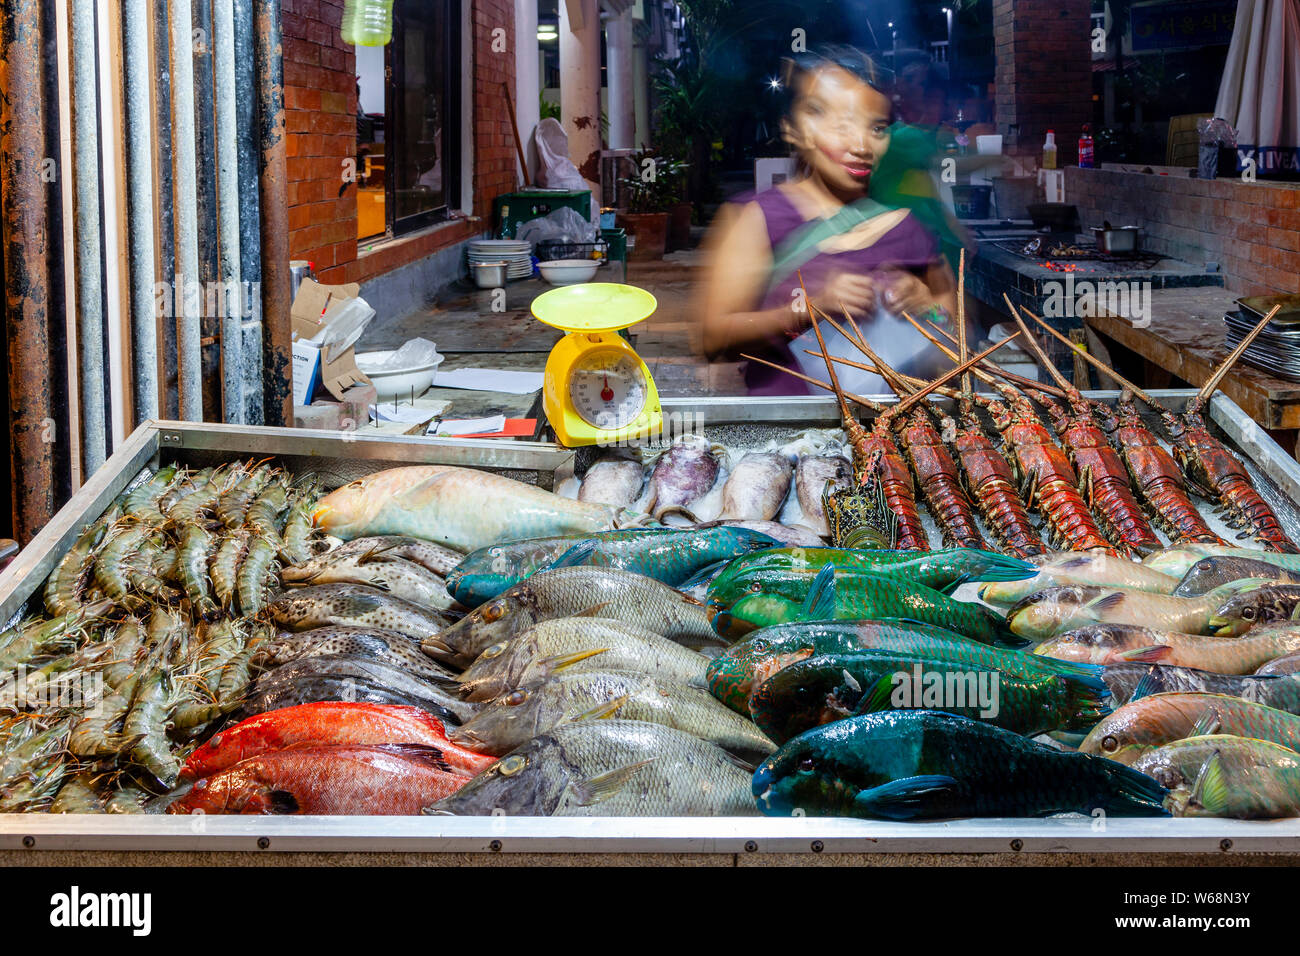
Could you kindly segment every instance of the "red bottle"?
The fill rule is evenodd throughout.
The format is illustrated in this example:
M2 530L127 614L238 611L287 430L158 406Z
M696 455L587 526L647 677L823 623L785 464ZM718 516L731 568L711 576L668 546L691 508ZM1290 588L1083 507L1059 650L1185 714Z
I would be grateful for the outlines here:
M1082 134L1078 142L1078 167L1083 168L1094 168L1094 142L1090 130L1090 125L1084 124Z

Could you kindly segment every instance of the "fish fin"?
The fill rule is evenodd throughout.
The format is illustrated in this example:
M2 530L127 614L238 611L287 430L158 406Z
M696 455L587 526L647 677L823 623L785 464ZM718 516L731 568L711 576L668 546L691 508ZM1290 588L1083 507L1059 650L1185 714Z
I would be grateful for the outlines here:
M537 572L567 567L584 566L597 551L599 547L599 542L595 540L585 540L570 548L549 563L539 568Z
M980 558L983 563L983 568L963 576L971 580L989 582L1023 580L1037 575L1041 569L1027 561L1010 556L997 554L993 552L978 551Z
M1227 807L1229 799L1229 790L1227 777L1223 770L1221 755L1217 749L1200 769L1194 782L1189 798L1189 805L1201 807L1214 816L1221 815Z
M600 612L604 610L612 602L603 602L568 616L575 618L581 618L585 617L590 618L601 617Z
M1159 669L1153 665L1138 682L1129 698L1128 703L1155 694L1163 692L1164 688L1159 678Z
M578 713L569 720L574 723L583 721L605 719L613 717L616 713L630 698L632 694L625 694L602 703L585 711Z
M1191 737L1206 736L1218 733L1222 725L1222 717L1215 711L1210 711L1202 716L1197 722L1188 736Z
M1157 663L1168 658L1174 653L1173 649L1167 645L1153 645L1122 652L1116 656L1121 660L1127 662L1150 663Z
M859 701L854 711L855 714L865 714L887 709L893 687L893 679L889 676L883 676L873 686L869 694L864 695Z
M554 655L542 659L541 663L545 664L553 671L558 671L573 665L581 661L606 652L609 648L597 648L565 654Z
M300 805L295 796L290 791L279 789L272 789L266 794L269 805L269 812L275 814L295 814L300 812Z
M1059 676L1068 689L1068 702L1067 707L1073 709L1061 729L1069 731L1087 731L1112 712L1111 691L1099 675L1063 674Z
M959 781L950 776L933 774L905 777L859 792L854 799L855 806L871 815L888 819L903 820L912 819L922 815L930 802L948 796L956 796Z
M723 749L723 754L732 765L752 775L757 769L757 765L727 750Z
M705 566L697 570L686 580L675 587L679 590L684 592L701 585L709 583L729 562L725 559Z
M940 588L935 589L942 594L949 597L960 587L973 579L970 574L964 574Z
M1083 608L1100 616L1116 609L1126 599L1126 593L1121 591L1116 591L1100 596L1086 603Z
M834 576L836 568L833 564L827 564L814 578L800 612L800 620L818 620L834 613L835 605L835 587Z
M589 806L599 803L616 795L621 791L638 771L658 758L652 757L646 760L632 764L571 784L580 805Z
M423 763L448 773L456 773L456 771L446 760L444 751L436 746L424 744L408 743L370 744L369 746L376 748Z

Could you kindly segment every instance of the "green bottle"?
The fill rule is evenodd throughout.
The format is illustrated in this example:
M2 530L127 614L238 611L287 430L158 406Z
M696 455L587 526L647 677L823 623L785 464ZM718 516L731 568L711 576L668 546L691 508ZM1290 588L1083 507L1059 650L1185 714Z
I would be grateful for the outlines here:
M390 42L392 31L392 12L393 0L345 0L341 32L344 42L356 46L385 46Z

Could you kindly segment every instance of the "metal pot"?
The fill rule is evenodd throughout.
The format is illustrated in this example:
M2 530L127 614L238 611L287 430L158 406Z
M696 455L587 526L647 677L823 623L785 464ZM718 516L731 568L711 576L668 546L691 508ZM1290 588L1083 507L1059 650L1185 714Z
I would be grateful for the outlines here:
M472 266L475 280L477 286L484 289L493 288L499 288L505 286L507 278L508 263L504 261L487 263L479 263Z
M1094 228L1093 231L1099 251L1106 253L1132 252L1137 250L1140 227L1132 226L1126 226L1117 228Z

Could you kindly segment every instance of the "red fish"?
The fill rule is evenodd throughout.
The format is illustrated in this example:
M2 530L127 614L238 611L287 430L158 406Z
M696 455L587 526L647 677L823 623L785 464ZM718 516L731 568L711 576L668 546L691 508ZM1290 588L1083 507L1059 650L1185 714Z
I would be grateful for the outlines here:
M361 815L414 815L462 787L471 778L446 764L438 748L409 744L377 746L350 746L296 747L262 754L242 761L210 777L197 780L189 791L167 806L167 813Z
M420 744L437 748L451 772L470 777L496 760L450 742L447 738L443 722L417 707L350 702L315 702L288 707L260 714L219 732L191 754L180 773L181 782L211 776L251 757L296 746Z

